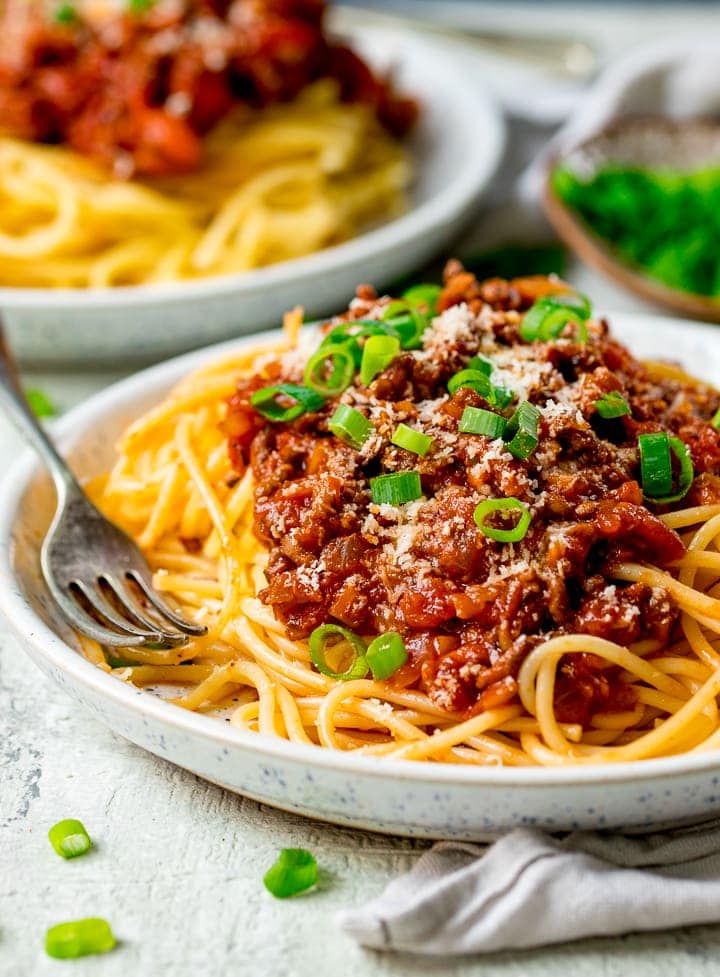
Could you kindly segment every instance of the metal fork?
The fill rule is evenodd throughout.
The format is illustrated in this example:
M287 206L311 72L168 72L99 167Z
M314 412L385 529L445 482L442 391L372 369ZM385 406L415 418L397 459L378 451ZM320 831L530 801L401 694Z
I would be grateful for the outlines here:
M186 643L189 635L202 636L207 628L187 620L170 607L153 588L150 568L137 545L120 529L104 517L90 501L36 419L23 393L16 368L0 322L0 402L20 432L38 453L52 475L57 494L57 510L41 548L41 567L46 584L66 619L74 628L106 646L174 648Z

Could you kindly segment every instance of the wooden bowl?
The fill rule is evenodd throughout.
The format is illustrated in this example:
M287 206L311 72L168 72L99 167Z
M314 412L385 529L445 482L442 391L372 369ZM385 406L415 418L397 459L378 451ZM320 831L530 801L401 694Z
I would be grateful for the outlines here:
M578 174L590 176L606 163L645 167L663 166L689 170L720 163L720 124L710 120L674 120L664 117L624 117L613 121L598 133L567 152L561 153L550 160L545 175L542 198L545 213L561 239L586 263L603 273L613 281L647 300L688 317L720 322L720 299L674 289L651 277L640 268L623 259L606 240L595 233L576 212L554 193L551 184L551 173L560 163Z

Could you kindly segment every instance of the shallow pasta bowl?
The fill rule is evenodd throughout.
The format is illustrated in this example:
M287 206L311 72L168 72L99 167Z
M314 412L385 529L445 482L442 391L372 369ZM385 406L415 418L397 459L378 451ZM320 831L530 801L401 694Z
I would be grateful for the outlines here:
M378 71L394 70L399 88L416 96L421 104L421 119L407 146L417 169L407 213L341 244L301 258L242 273L175 283L99 289L0 288L0 304L14 351L27 363L95 365L99 362L145 363L192 348L277 325L284 310L300 303L309 316L320 316L346 306L358 281L382 287L418 268L451 241L463 227L492 178L502 155L505 130L498 111L486 92L476 64L462 53L447 53L443 47L407 32L367 29L351 42Z
M720 752L700 753L634 763L548 768L477 767L365 757L294 743L241 730L214 718L180 709L149 690L138 689L96 668L81 656L77 640L62 621L43 583L39 567L39 547L55 504L50 483L37 471L31 458L22 458L0 485L0 605L21 645L38 666L82 706L117 733L157 755L233 791L294 812L335 823L410 836L480 839L518 825L535 825L555 830L574 828L655 827L670 823L702 820L720 812ZM80 476L89 478L107 469L113 461L113 442L129 422L158 402L175 382L195 368L238 345L251 346L256 339L224 345L185 356L139 374L99 394L68 414L56 427L58 441ZM712 326L648 316L619 315L612 320L618 334L639 356L654 357L659 349L683 349L684 365L706 381L720 383L720 342Z

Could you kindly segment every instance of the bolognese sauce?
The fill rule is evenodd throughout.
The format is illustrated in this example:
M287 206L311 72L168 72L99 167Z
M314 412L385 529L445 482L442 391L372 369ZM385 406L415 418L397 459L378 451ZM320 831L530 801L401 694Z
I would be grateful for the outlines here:
M682 539L660 516L675 507L720 503L720 433L711 422L720 405L718 393L672 369L658 371L634 358L589 311L573 316L579 300L561 280L544 278L478 281L457 262L448 264L440 293L426 307L428 327L413 344L379 344L395 353L365 383L355 361L347 383L337 394L311 401L292 420L258 410L263 389L299 390L308 379L308 350L301 348L268 360L261 375L239 381L225 423L231 458L238 473L251 466L255 482L254 531L268 551L267 587L258 595L284 625L290 639L305 639L317 628L330 622L367 635L398 631L408 657L389 679L394 686L423 688L437 705L453 713L474 713L516 700L518 669L531 650L550 637L571 633L601 636L626 646L647 640L666 647L678 620L679 609L664 589L616 579L612 568L629 559L668 569L686 553ZM635 696L616 668L588 653L565 656L555 688L555 711L560 721L586 723L595 713L632 708ZM326 324L324 349L332 351L335 336L350 338L358 348L391 327L397 302L363 285L345 314ZM395 503L379 500L376 479L405 474L420 487L413 498ZM339 436L332 422L340 405L364 418L363 439ZM653 465L652 450L671 445L667 472ZM555 326L531 333L539 307L549 313ZM669 484L656 492L650 482L661 475ZM422 437L398 438L401 425Z
M116 174L128 177L135 173L157 175L195 170L201 164L203 136L234 109L244 105L256 108L292 99L308 84L324 77L336 80L342 101L369 103L380 121L394 136L406 133L417 116L417 103L396 93L389 80L375 75L363 60L348 47L329 38L324 26L325 0L144 0L128 3L124 11L111 4L36 0L0 0L0 23L4 40L0 52L0 133L38 142L62 143L115 169Z

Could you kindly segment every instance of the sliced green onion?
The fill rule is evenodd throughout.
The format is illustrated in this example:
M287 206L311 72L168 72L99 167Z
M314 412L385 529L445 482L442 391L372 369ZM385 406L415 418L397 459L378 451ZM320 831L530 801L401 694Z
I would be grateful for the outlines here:
M402 294L402 298L406 303L416 306L425 306L429 315L433 318L437 313L437 302L443 290L441 286L435 284L425 283L420 283L410 287Z
M116 942L111 927L104 918L85 918L55 925L47 930L45 944L46 951L49 956L60 959L72 959L87 955L107 952L116 946Z
M25 396L34 414L39 418L46 418L55 416L57 412L55 407L46 394L41 389L30 388L25 391Z
M680 500L687 494L694 480L694 468L688 446L679 438L662 433L640 435L638 439L641 463L641 476L643 492L648 500L660 505L668 504ZM671 453L674 454L679 464L679 473L676 488L673 492Z
M720 409L719 408L715 414L710 423L715 429L720 430Z
M351 383L355 372L355 357L346 344L321 348L311 357L306 366L303 379L306 386L324 397L332 397L337 396L345 390Z
M669 495L672 490L672 471L669 436L666 432L642 434L638 437L641 471L641 481L644 495L649 498L656 499Z
M400 472L383 475L370 479L371 498L374 504L387 504L395 506L407 503L421 498L422 494L420 475L415 471Z
M379 681L384 681L396 672L409 659L404 643L399 633L393 632L388 632L374 638L368 646L366 657L374 678Z
M291 384L280 384L256 390L250 397L250 403L258 413L274 423L288 422L297 418L308 412L316 411L324 405L325 399L315 391L307 387ZM291 403L287 404L288 399Z
M77 20L77 14L74 5L68 2L65 2L60 4L53 14L53 19L56 23L64 25L71 25Z
M577 342L586 343L588 339L588 333L585 323L586 315L582 309L576 308L549 297L544 297L533 304L525 314L520 329L520 335L526 342L540 341L549 341L560 336L568 324L575 326Z
M86 853L90 848L92 843L83 824L79 820L67 819L59 822L49 829L48 836L53 847L58 854L65 858L72 858Z
M459 423L459 432L486 436L492 438L502 437L506 430L507 420L501 415L480 408L466 407Z
M363 349L358 340L373 336L395 335L394 330L387 324L369 320L354 320L335 327L327 333L320 346L320 350L339 345L344 347L352 354L356 368L360 367Z
M357 409L347 405L339 404L329 421L328 426L331 432L341 439L357 449L361 448L370 436L374 429L372 423Z
M425 456L431 447L433 441L432 437L421 432L413 429L401 422L395 430L391 440L393 444L420 456L421 457Z
M631 409L626 399L618 391L612 391L605 394L595 402L595 406L600 416L605 419L611 419L629 415L631 414Z
M154 5L155 0L128 0L128 7L131 12L135 14L142 14L150 10Z
M266 889L277 898L288 898L305 891L315 886L318 880L318 869L315 857L308 851L304 849L282 849L277 860L266 873L263 880Z
M492 406L503 409L512 401L513 395L510 391L493 385L486 374L480 370L470 369L465 369L454 375L448 382L448 391L453 394L462 387L467 387L473 389Z
M474 511L474 521L483 534L489 538L501 542L519 542L525 537L531 521L531 513L527 505L513 497L499 499L492 499L481 502ZM520 513L517 523L510 529L497 528L487 524L486 519L494 512L516 510Z
M360 370L361 381L364 386L369 385L372 380L386 369L399 353L400 347L400 342L397 337L386 335L376 335L367 338L363 348Z
M508 422L504 434L507 450L515 457L521 460L528 458L537 447L539 439L538 434L540 415L538 408L527 401L522 401Z
M582 293L572 290L544 296L543 299L548 305L554 305L572 309L580 315L585 320L589 319L592 314L592 304L589 298Z
M383 322L392 328L399 338L403 349L412 349L419 348L422 344L422 338L429 325L429 320L417 307L404 301L393 301L383 311Z
M365 655L366 648L362 638L350 630L339 625L329 623L319 626L309 636L309 650L311 660L319 672L333 679L344 681L364 678L368 674L369 667ZM327 663L328 642L337 638L331 647L349 646L351 658L347 668L342 671L333 670Z
M492 373L494 368L492 361L478 354L469 359L465 369L479 371L489 377Z

